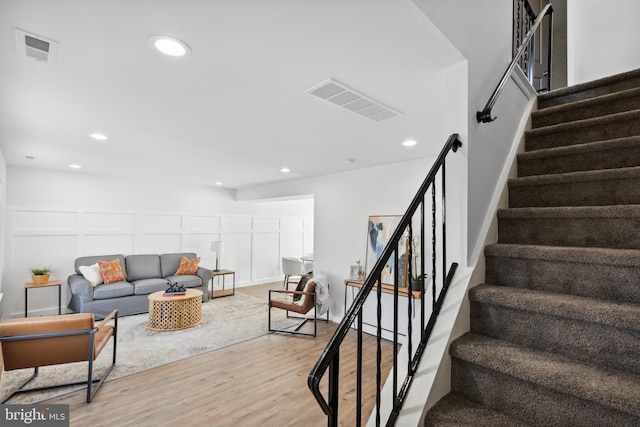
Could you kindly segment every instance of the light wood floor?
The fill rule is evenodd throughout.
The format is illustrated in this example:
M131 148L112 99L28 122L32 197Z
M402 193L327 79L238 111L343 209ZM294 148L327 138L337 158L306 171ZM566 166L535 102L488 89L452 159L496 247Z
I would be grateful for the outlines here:
M319 322L317 338L270 334L194 357L184 361L166 365L126 377L106 382L90 404L85 403L85 391L79 391L45 401L49 404L65 403L70 405L71 426L135 426L139 427L150 426L327 426L326 418L307 387L307 376L336 328L336 323ZM341 390L340 413L340 425L355 426L355 376L356 332L350 331L340 355ZM363 421L366 421L375 404L375 374L365 375ZM376 345L374 337L363 334L364 370L374 372L375 366ZM270 284L236 289L242 292L267 299L269 288L278 288L281 284ZM383 380L388 375L392 357L392 343L383 342ZM326 393L326 379L323 384Z

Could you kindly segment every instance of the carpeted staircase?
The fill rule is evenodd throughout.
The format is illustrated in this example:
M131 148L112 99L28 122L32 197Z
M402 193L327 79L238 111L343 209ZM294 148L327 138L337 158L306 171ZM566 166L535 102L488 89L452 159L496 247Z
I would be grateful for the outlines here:
M470 289L471 332L454 341L450 347L452 391L428 412L425 426L640 426L640 69L627 73L540 95L538 99L538 111L532 113L532 129L525 134L525 152L518 157L518 178L509 182L509 209L498 211L499 243L485 247L486 283Z

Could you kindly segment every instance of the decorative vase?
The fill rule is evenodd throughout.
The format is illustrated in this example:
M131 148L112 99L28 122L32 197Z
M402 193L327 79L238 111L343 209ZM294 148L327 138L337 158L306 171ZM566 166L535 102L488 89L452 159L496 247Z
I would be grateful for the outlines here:
M32 275L32 281L34 285L42 285L46 284L49 280L50 276L50 274L46 274L44 275Z

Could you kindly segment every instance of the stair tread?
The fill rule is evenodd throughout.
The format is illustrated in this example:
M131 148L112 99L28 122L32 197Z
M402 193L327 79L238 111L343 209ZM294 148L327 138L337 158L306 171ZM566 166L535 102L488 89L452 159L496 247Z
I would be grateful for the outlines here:
M594 106L602 103L609 102L636 96L640 96L640 88L633 88L611 93L605 94L589 98L552 106L531 112L532 119L546 116L559 114L576 109Z
M428 413L424 425L436 427L440 426L475 427L529 427L530 425L510 416L490 408L484 405L478 404L456 394L448 394L437 403Z
M548 92L539 94L538 97L542 101L581 92L599 87L605 86L622 81L640 76L640 69L633 70L605 77L591 81L553 90Z
M551 157L573 155L583 153L606 151L612 151L635 146L640 144L640 136L632 136L628 137L618 138L607 140L590 142L582 144L542 149L520 153L518 156L518 160L527 160L542 159Z
M534 218L600 218L636 218L640 217L640 205L606 205L602 206L563 206L541 207L530 207L499 209L497 213L499 219Z
M603 181L617 179L631 179L640 177L640 166L618 168L570 172L522 177L510 179L508 183L509 187L514 187L540 185L551 185L560 183L594 181Z
M536 350L505 341L478 334L468 333L459 338L452 343L450 349L451 356L532 383L563 393L568 394L636 416L640 416L640 376L611 369L601 368L574 360L554 353Z
M517 288L487 284L483 284L470 289L469 296L471 301L535 312L553 316L568 318L590 323L594 323L632 330L640 332L640 305L608 301L585 297L547 292L522 288Z
M558 133L562 133L574 130L579 131L589 127L606 125L611 123L633 121L637 120L640 116L640 109L633 110L578 120L566 123L562 123L543 127L525 131L525 137L528 138L536 137Z
M601 248L593 247L569 247L557 246L497 243L485 246L485 256L494 256L518 258L532 259L548 261L562 261L621 266L636 267L640 267L640 250L634 249Z

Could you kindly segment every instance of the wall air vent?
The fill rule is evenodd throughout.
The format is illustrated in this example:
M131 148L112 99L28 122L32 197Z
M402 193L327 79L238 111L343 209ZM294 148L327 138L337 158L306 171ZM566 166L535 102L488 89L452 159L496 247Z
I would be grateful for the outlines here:
M19 56L24 56L37 60L35 61L51 64L55 64L57 58L58 44L57 42L34 34L28 33L17 28L15 32L16 34L17 52Z
M351 111L376 121L380 121L397 116L401 115L401 113L388 107L361 94L332 79L327 79L304 92L315 96Z

